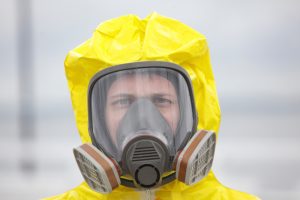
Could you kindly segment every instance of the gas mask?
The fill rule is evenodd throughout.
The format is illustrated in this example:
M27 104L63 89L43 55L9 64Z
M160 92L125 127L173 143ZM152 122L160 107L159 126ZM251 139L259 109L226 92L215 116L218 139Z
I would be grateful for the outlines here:
M207 175L212 165L216 140L215 132L203 130L196 132L197 118L191 82L187 73L179 66L170 62L146 61L125 64L111 67L96 74L90 82L88 96L89 128L92 144L84 144L74 149L74 154L80 170L85 180L92 189L101 193L109 193L121 184L126 186L143 190L155 188L177 179L186 184L190 185L199 181Z

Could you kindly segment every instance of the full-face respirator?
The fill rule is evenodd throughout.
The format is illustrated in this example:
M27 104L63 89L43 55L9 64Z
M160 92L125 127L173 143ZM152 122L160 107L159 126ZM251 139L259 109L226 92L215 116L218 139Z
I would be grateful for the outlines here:
M207 175L212 165L216 141L215 132L203 130L196 131L197 123L197 118L191 82L186 71L176 64L156 61L147 61L124 64L111 67L96 74L90 82L88 96L89 128L92 144L84 144L74 149L74 153L77 163L85 181L92 189L101 193L109 193L121 184L125 186L140 189L153 189L177 179L186 184L190 185L199 181Z

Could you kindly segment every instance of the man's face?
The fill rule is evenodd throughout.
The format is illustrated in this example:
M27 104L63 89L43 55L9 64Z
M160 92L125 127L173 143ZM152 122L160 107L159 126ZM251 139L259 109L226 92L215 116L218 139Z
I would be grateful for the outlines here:
M177 96L175 88L171 82L165 78L161 76L154 74L136 74L132 75L125 75L113 82L107 93L106 110L105 114L107 127L113 141L116 142L116 133L120 123L127 111L130 107L132 103L140 98L146 98L152 101L152 102L160 112L165 119L168 123L172 130L174 134L176 130L179 118L179 108Z

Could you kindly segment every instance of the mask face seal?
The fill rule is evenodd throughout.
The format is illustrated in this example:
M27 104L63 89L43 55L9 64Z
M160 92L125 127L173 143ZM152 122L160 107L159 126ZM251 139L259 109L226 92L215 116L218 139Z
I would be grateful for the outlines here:
M207 131L201 131L196 133L197 119L191 82L187 73L179 66L173 63L153 61L126 64L112 67L96 74L90 82L88 99L89 117L89 131L93 144L85 144L73 150L79 167L84 178L91 188L102 193L109 193L120 184L130 187L145 189L155 188L174 180L175 178L187 184L193 184L206 176L212 165L215 143L215 133Z

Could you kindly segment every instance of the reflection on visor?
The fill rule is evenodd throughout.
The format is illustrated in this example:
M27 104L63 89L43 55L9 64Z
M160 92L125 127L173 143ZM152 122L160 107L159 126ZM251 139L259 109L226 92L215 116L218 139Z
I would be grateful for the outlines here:
M193 125L193 115L189 91L186 81L181 74L171 69L154 67L152 68L138 68L123 70L108 74L97 79L91 90L90 108L92 124L92 133L98 145L106 152L110 154L119 161L123 148L128 140L140 134L151 135L161 139L169 149L171 153L177 150L187 134L192 131Z

